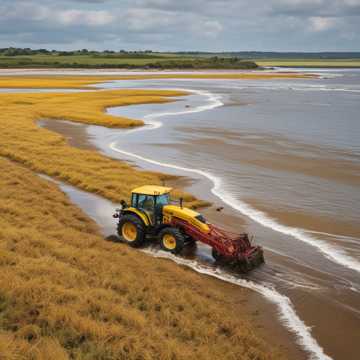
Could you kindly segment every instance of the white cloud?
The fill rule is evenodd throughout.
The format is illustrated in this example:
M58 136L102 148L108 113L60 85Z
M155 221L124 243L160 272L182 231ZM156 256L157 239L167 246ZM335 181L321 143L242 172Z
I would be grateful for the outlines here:
M223 29L223 27L219 21L215 20L204 20L194 26L193 27L194 31L201 35L204 35L208 37L216 37Z
M135 31L142 31L174 25L179 20L175 13L160 10L144 9L138 8L134 8L128 10L124 19L128 25L129 29Z
M78 25L99 26L103 26L109 24L114 20L114 16L110 12L102 10L95 11L95 10L91 11L85 10L67 10L63 11L59 11L55 16L55 20L60 23L64 25Z
M314 16L316 17L310 17L309 19L310 25L310 29L315 32L319 32L326 31L336 26L337 22L336 18L322 17Z

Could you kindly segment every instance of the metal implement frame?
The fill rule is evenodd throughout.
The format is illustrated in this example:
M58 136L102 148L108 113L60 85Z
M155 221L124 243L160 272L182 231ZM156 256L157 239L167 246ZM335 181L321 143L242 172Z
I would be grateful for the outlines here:
M254 257L260 254L262 259L262 248L259 246L252 245L248 236L246 233L235 235L230 233L211 224L208 224L210 230L207 234L201 231L193 225L178 218L172 218L171 225L181 229L194 240L204 243L210 246L224 257L230 260L234 260L247 263L251 262Z

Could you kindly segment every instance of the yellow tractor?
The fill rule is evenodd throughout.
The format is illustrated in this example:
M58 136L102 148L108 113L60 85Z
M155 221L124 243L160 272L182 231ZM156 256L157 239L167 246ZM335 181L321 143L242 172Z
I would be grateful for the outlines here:
M172 188L152 185L145 185L132 190L130 206L122 199L120 208L116 210L114 217L119 219L117 229L119 235L125 242L134 247L138 247L143 245L147 237L157 238L163 250L177 254L189 243L200 241L212 247L212 254L216 261L239 264L242 271L248 271L264 261L262 248L251 244L249 237L246 233L234 235L207 222L201 214L188 208L183 207L181 198L179 205L171 204L170 195Z

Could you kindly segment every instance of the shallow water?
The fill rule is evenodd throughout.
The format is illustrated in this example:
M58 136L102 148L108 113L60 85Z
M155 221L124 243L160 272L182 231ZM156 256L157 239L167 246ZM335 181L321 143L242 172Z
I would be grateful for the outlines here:
M142 156L150 154L149 158L184 167L201 169L221 180L221 188L238 201L244 202L286 225L329 234L307 234L333 243L335 239L346 253L341 236L354 237L351 255L360 260L360 228L358 221L360 214L360 122L357 117L360 107L360 73L340 78L316 80L224 81L144 81L136 83L136 87L158 87L195 88L215 94L207 103L216 105L209 111L195 112L204 99L203 93L197 94L169 105L142 105L108 110L112 114L145 119L158 128L156 132L137 131L118 135L110 131L108 137L119 141L119 149ZM294 219L296 215L302 220L300 225ZM162 117L148 117L154 112ZM225 106L218 106L220 97ZM131 83L126 83L121 87L130 87ZM120 86L115 82L108 86ZM347 90L339 95L339 89ZM159 127L159 119L165 126Z
M359 177L360 173L359 125L360 71L342 71L337 74L327 73L326 78L318 80L235 80L157 80L112 82L103 86L114 88L177 88L193 90L193 94L170 104L152 104L108 109L111 114L144 119L148 126L136 129L118 130L89 126L87 131L91 141L107 155L132 161L144 168L188 176L196 180L189 187L189 191L226 208L217 218L211 210L204 211L211 221L221 223L233 230L242 231L246 228L266 250L266 264L246 277L247 282L235 275L215 268L208 248L202 246L193 254L173 260L214 276L220 271L222 277L252 288L277 303L282 319L297 336L297 341L317 359L325 358L324 352L334 358L358 359L360 348L360 234L358 221L360 213ZM106 210L91 213L96 207L90 206L90 215L100 223L107 224L102 214L110 212L108 204ZM87 211L86 199L73 198ZM106 225L105 233L111 233L112 222ZM167 256L162 253L150 249L155 256ZM312 326L311 335L306 326Z
M218 204L226 204L225 214L234 215L247 221L247 228L268 251L267 265L250 275L250 280L272 284L279 292L288 296L306 324L313 327L313 333L326 352L336 358L357 359L360 349L360 228L358 220L360 216L360 124L358 117L360 106L360 72L351 71L321 79L249 81L241 80L165 80L133 82L113 82L107 87L176 88L197 90L195 94L172 104L162 105L144 105L109 109L111 114L144 119L150 124L147 131L115 131L90 127L88 131L94 142L110 156L129 159L148 169L160 170L188 176L199 180L190 187L191 191ZM240 219L238 225L233 222L230 227L242 230ZM208 106L208 110L197 112L198 106ZM153 115L162 113L161 117Z

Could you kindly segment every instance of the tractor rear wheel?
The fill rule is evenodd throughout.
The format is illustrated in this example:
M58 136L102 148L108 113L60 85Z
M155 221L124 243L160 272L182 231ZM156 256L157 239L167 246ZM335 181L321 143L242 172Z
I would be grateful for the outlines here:
M138 247L142 245L145 239L145 227L143 223L136 215L126 214L120 218L118 225L118 233L121 238L128 244L133 247Z
M184 247L185 242L185 238L184 236L179 229L170 227L164 229L160 231L159 235L158 235L161 248L166 251L176 254L180 253Z

